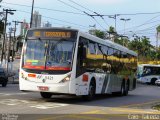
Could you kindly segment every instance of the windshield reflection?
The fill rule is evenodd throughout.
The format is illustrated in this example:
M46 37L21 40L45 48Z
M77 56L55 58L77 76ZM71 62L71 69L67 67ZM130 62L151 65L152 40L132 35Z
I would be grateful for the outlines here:
M30 69L50 70L71 70L72 59L73 57L74 42L70 40L62 39L58 40L28 40L27 39L26 50L24 53L24 63L23 68Z

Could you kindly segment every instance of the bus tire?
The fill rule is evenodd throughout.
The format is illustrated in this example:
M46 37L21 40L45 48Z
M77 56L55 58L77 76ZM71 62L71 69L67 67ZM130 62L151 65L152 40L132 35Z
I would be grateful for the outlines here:
M137 83L136 84L137 81L135 77L133 80L133 89L137 88L136 87L136 85Z
M88 95L86 95L82 96L84 100L89 101L93 100L95 96L96 84L94 79L92 79L90 83L89 88Z
M40 94L42 98L46 98L47 100L47 98L51 98L52 94L47 92L40 92Z
M129 81L128 79L125 83L124 81L124 90L123 95L126 96L128 95L129 87Z
M118 93L119 96L127 96L128 95L129 85L129 81L127 79L127 84L125 80L123 80L121 87L121 91L119 92Z
M151 84L154 85L155 85L155 80L156 82L157 78L152 78L151 80Z

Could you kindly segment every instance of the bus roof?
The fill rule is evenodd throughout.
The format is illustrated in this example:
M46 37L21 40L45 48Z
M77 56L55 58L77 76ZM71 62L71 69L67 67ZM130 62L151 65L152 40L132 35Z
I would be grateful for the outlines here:
M91 34L80 31L78 32L83 35L87 38L99 43L103 44L116 49L119 50L120 50L129 54L134 55L132 56L137 56L137 53L133 51L128 49L128 48L121 45L113 42L108 39L105 40L92 35Z
M66 30L75 31L80 32L78 33L86 37L87 38L92 40L101 44L103 44L116 49L119 50L120 50L129 54L134 55L132 56L137 56L137 53L133 51L128 49L128 48L121 45L113 42L108 39L105 40L97 37L85 32L83 32L77 29L68 28L62 27L52 27L48 28L43 27L39 28L31 28L28 30L45 30L43 29L49 30L53 29Z

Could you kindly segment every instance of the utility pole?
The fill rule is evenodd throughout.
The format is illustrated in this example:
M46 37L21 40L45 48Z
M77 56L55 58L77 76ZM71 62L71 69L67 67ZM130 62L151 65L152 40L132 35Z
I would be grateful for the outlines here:
M33 15L34 4L34 0L32 0L32 7L31 14L30 25L30 29L32 27L32 23Z
M5 13L5 21L3 34L4 36L2 47L1 61L1 63L2 63L4 56L5 40L6 38L6 32L7 22L8 14L9 14L13 15L14 13L13 12L17 10L5 9L3 9L3 10Z
M13 61L14 53L14 45L16 41L16 33L17 27L16 27L19 23L23 23L24 22L16 21L12 21L14 24L14 37L12 49L12 63L14 60Z
M112 18L115 20L115 31L116 33L116 28L117 24L116 26L117 22L117 16L121 15L119 14L114 14L116 15L111 15L107 17Z
M158 51L159 46L158 45L158 41L160 38L160 24L156 29L156 33L157 31L156 36L156 51Z

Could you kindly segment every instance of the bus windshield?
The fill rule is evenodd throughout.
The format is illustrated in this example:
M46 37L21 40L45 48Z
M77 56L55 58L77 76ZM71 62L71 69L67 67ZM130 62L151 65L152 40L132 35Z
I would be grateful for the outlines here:
M48 70L71 70L71 65L73 56L74 46L75 41L68 39L53 39L49 40L43 39L44 40L38 39L30 39L26 41L25 48L26 46L24 53L24 63L23 68L30 69Z

